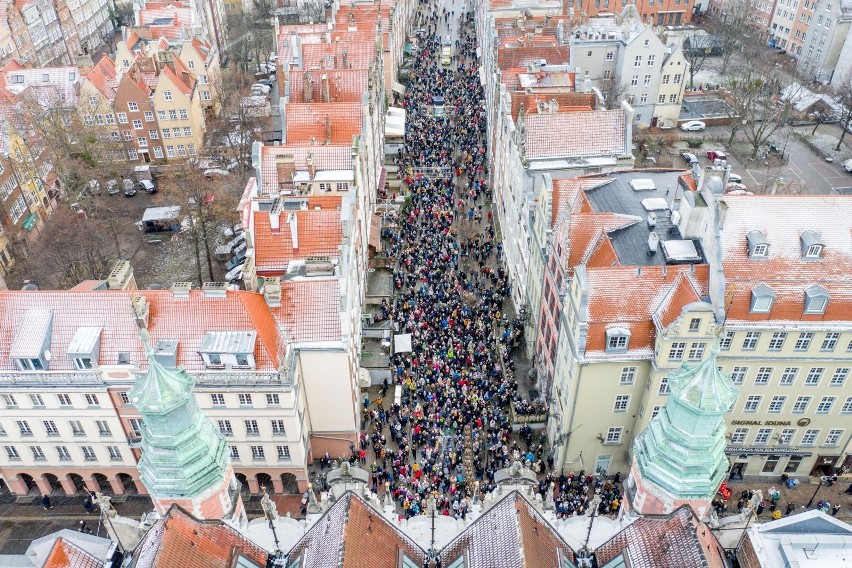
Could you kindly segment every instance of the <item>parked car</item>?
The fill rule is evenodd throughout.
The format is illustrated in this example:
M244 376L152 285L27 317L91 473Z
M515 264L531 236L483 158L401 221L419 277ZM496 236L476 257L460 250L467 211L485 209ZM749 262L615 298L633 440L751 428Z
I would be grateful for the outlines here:
M244 256L247 246L244 238L242 241L238 241L233 248L233 254L236 256Z
M229 241L225 246L228 246L229 252L233 253L238 246L245 243L245 234L239 234ZM245 247L241 248L244 252Z
M237 265L226 273L225 278L226 282L230 282L241 279L242 275L242 271L245 265L244 262Z
M263 83L257 82L252 85L251 90L254 91L259 91L263 94L269 94L270 90L271 90L271 86L262 84Z
M742 183L742 177L738 174L731 173L729 176L728 181L730 183Z
M242 253L235 256L229 261L225 264L225 269L230 272L232 270L236 267L245 263L246 257L245 252Z
M714 161L717 159L723 160L727 160L727 155L725 152L718 150L710 150L706 152L706 156L709 160Z
M149 194L155 194L158 190L156 184L151 180L142 180L138 182L139 188Z
M706 126L704 122L696 120L691 120L693 121L688 121L682 124L679 128L683 131L701 131L705 130Z
M229 171L217 168L212 168L204 171L203 176L208 180L218 176L225 176L229 174Z
M442 48L441 55L441 65L447 66L451 64L451 49L448 45Z
M119 184L116 179L111 179L107 181L106 187L108 195L117 195L120 191Z
M688 152L681 152L680 155L685 162L690 165L698 163L698 159L696 155Z
M847 172L852 173L852 159L848 159L850 160L845 161L843 165L844 168Z
M122 184L124 194L127 198L135 195L137 191L136 192L135 186L133 180L128 178L124 178Z
M270 78L268 79L263 79L259 80L256 84L263 85L271 88L274 83L274 79Z

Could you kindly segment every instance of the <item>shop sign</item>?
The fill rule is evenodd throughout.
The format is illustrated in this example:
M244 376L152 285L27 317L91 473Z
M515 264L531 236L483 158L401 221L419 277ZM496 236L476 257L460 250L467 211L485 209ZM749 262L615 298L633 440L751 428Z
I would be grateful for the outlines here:
M802 452L800 448L792 447L778 447L754 446L728 446L724 449L726 454L761 455L799 455L806 457L813 455L809 452Z

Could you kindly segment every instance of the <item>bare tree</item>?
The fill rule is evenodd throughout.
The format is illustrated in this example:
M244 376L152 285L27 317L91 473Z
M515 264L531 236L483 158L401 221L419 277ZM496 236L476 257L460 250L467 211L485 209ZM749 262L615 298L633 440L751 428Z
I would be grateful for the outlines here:
M834 89L835 100L841 107L840 120L839 125L842 131L834 151L839 151L843 143L846 134L852 123L852 66L846 72L843 80Z
M710 20L708 30L716 40L721 51L720 57L721 65L719 70L720 74L725 75L734 54L739 52L743 45L751 42L751 31L748 25L748 17L752 4L752 0L730 0L725 3L723 12L718 19Z
M264 120L243 103L243 99L247 95L254 80L253 76L237 68L233 68L222 73L217 90L220 94L222 108L219 116L207 122L207 143L210 151L213 155L223 158L227 163L237 162L240 171L245 171L251 166L251 154L253 142L259 139Z
M605 107L608 111L619 108L627 89L626 83L621 82L619 77L612 75L602 79L599 83L599 89L603 98Z
M756 158L760 147L765 144L774 133L789 121L792 108L791 99L781 100L780 96L784 86L773 68L763 68L749 61L736 71L726 82L728 101L731 106L731 132L728 143L732 143L738 132L741 132L752 149L751 158Z
M711 36L702 31L701 33L697 32L693 32L685 36L683 43L683 50L684 56L689 65L689 75L690 79L689 86L690 91L694 89L694 78L697 73L704 68L706 62L713 52L713 44Z

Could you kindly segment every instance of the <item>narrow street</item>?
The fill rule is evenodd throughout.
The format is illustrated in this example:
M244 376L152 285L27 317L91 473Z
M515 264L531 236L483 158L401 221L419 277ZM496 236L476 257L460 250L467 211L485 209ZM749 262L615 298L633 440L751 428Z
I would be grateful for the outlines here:
M399 229L386 235L386 245L397 259L394 275L395 294L392 304L383 306L384 315L393 321L399 334L412 333L412 351L391 356L392 383L383 387L381 400L363 400L365 432L361 436L360 458L371 468L373 491L389 488L400 511L409 517L426 511L426 499L434 495L438 512L463 518L478 485L480 491L489 491L493 485L493 472L517 459L541 466L541 451L529 453L511 438L511 405L520 402L507 346L520 336L520 322L504 320L504 303L509 294L508 279L501 265L501 246L496 240L485 179L484 97L477 73L472 6L445 1L436 9L421 1L414 28L419 31L418 57L403 102L407 112L405 151L397 158L408 197L401 216ZM434 97L444 97L443 110L434 105ZM449 47L452 60L442 62Z

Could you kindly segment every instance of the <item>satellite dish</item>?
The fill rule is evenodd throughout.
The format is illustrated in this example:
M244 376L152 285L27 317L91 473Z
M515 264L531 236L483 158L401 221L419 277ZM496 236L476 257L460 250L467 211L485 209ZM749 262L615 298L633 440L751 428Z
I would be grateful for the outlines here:
M44 358L46 361L50 361L52 356L50 351L49 350L45 350L44 354Z

